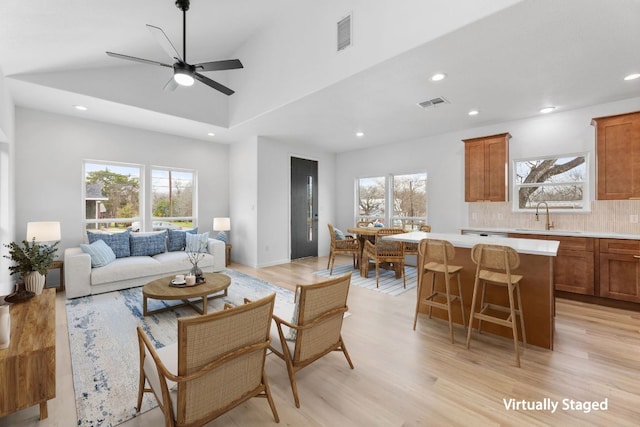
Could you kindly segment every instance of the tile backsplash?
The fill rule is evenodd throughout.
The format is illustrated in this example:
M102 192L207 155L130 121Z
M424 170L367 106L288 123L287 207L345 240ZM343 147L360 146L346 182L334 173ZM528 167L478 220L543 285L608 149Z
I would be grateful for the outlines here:
M585 213L558 213L550 212L550 220L554 225L554 229L560 230L604 232L627 234L640 234L640 200L619 200L611 201L597 200L591 202L591 212ZM544 230L546 218L544 209L540 209L539 221L535 221L535 215L531 213L512 213L512 202L475 202L469 204L469 227L506 228L512 229L519 228Z

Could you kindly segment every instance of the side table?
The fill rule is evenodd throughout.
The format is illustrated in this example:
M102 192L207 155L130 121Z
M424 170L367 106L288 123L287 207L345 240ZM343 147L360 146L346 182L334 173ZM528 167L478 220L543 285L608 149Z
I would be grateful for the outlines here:
M54 260L51 265L47 267L47 271L57 269L59 270L59 287L55 290L59 291L63 291L65 289L64 282L64 264L63 260Z
M225 258L226 262L226 266L230 266L231 260L231 253L232 245L228 243L225 244L226 249L226 253Z

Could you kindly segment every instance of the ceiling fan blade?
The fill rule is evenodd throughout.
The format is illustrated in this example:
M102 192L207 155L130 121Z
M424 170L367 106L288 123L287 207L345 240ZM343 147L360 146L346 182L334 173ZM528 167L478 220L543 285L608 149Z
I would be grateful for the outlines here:
M227 87L198 73L193 73L193 77L203 83L227 95L231 95L235 92Z
M170 68L173 68L173 66L168 64L166 64L159 62L140 58L121 54L110 52L107 51L106 54L112 57L138 62L154 65L158 65Z
M165 85L163 89L165 91L174 91L178 86L178 84L173 77L173 75L172 75L168 82Z
M215 61L197 64L193 65L200 71L214 71L223 70L236 69L243 68L241 61L237 59L233 59L231 60L227 60Z
M152 34L165 52L172 58L180 61L184 61L178 52L162 29L158 27L148 24L146 24L147 27Z

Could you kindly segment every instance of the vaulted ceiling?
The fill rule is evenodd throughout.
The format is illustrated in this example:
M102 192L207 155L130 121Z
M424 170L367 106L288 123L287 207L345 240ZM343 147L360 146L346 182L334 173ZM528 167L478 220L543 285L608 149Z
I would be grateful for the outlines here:
M640 72L640 0L485 0L453 0L445 2L430 0L350 0L192 0L187 17L187 54L190 63L235 58L243 62L245 69L205 74L237 91L230 98L199 83L170 92L161 90L171 75L170 69L108 58L105 50L165 62L171 62L144 25L160 26L181 52L182 48L182 14L171 0L29 0L0 3L0 70L5 76L16 105L228 144L256 134L339 152L535 116L541 107L553 104L560 111L640 96L640 80L624 81L623 76ZM341 52L336 51L336 23L347 14L352 14L352 45ZM415 104L439 96L449 102L426 110ZM438 83L428 79L435 72L445 72L448 78ZM73 105L85 105L89 110L80 113ZM481 112L475 116L467 115L472 108Z

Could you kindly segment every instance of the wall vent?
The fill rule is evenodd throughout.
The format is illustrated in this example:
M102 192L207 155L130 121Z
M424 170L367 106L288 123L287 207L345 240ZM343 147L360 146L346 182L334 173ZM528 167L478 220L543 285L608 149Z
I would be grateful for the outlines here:
M344 50L352 44L352 15L350 14L337 22L337 52Z
M443 97L437 97L430 100L421 102L417 104L419 106L423 108L427 108L436 107L443 104L450 104L448 103L450 102Z

